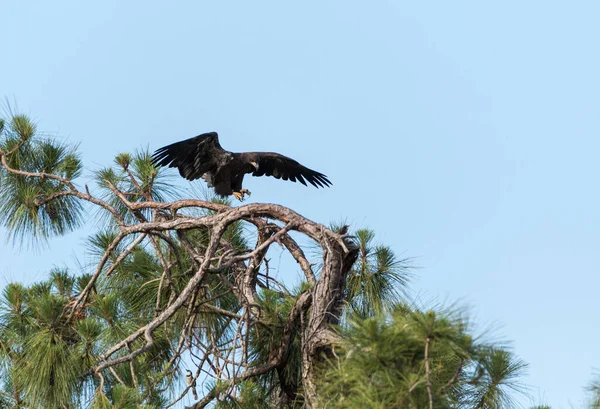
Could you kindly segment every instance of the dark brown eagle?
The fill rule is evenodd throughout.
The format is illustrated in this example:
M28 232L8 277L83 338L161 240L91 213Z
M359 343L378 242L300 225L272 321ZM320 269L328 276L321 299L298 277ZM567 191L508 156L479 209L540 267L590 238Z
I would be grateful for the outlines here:
M188 180L203 178L209 186L213 186L216 193L222 196L234 195L239 201L243 200L245 194L250 195L249 191L241 187L245 174L250 173L254 176L272 176L278 179L289 180L293 182L297 180L306 186L307 182L318 188L330 186L331 183L325 175L304 166L292 159L277 153L267 152L249 152L235 153L224 150L219 143L217 132L210 132L160 148L152 156L153 165L174 167L178 169L181 176Z

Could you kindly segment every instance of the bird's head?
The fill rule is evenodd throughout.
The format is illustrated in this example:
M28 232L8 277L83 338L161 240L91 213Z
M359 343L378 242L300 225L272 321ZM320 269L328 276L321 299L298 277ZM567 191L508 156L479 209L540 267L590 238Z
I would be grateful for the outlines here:
M192 376L192 374L191 370L187 370L187 376Z

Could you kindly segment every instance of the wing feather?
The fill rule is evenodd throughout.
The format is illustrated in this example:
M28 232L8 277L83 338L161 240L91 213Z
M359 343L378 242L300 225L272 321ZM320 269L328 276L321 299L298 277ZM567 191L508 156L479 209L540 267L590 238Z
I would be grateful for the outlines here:
M214 172L219 164L229 153L220 146L217 132L209 132L189 139L165 146L156 150L152 156L152 163L156 166L166 166L178 169L181 176L189 180L199 179L203 174Z
M245 154L247 162L254 161L258 163L258 170L252 172L252 176L271 176L278 179L289 180L293 182L298 181L306 186L307 182L316 187L329 187L331 183L326 175L308 168L302 165L295 160L280 154L269 152L253 152Z

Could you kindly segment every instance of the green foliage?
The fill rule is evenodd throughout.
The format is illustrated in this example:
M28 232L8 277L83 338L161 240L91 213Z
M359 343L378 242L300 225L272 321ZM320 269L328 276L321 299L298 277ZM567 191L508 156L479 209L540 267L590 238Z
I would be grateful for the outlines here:
M11 167L22 173L0 170L0 195L3 199L0 203L0 222L8 229L13 240L20 242L27 238L37 240L67 233L80 225L82 205L72 196L63 194L69 189L61 182L48 175L53 175L70 181L76 179L81 173L82 165L75 147L71 147L50 138L36 137L34 124L25 116L14 116L10 122L10 126L0 133L0 147L5 153L14 152L5 159ZM54 197L53 201L48 199Z
M524 362L516 358L508 351L500 349L484 350L480 355L477 363L478 367L477 382L473 388L467 388L466 399L464 400L476 408L484 408L497 409L515 406L511 392L525 393L525 389L520 380L520 378L527 366Z
M354 233L360 251L358 260L348 276L346 300L348 300L351 313L357 314L363 318L372 317L379 314L389 312L388 306L396 304L402 300L402 295L406 288L409 277L407 259L398 260L391 248L385 246L372 244L376 235L372 230L360 229Z
M105 393L101 392L97 393L90 408L91 409L158 409L163 406L145 405L141 403L141 398L135 389L126 387L122 385L116 385L108 394L110 398Z
M99 391L95 397L90 409L113 409L111 402L107 396L101 391Z
M429 383L434 408L497 408L512 407L509 392L514 391L522 392L516 382L516 377L522 373L524 364L507 351L476 343L469 332L466 320L455 312L414 310L400 304L391 315L363 319L359 317L350 320L350 325L341 329L342 340L335 350L335 358L325 363L320 378L320 395L323 407L340 408L424 408L429 406Z
M272 290L264 289L260 292L258 301L261 309L261 317L268 326L254 326L250 334L251 344L250 351L253 357L254 365L259 366L267 363L271 356L271 351L275 350L280 346L284 327L292 309L304 288L298 287L291 296ZM299 340L296 336L289 347L288 365L280 369L276 374L270 373L260 378L258 384L264 388L263 392L269 389L269 385L273 385L273 379L276 375L278 381L284 389L296 391L301 387L301 353Z
M116 167L102 168L94 173L95 180L102 193L101 197L115 208L127 223L134 223L138 221L140 216L150 220L152 211L146 209L137 213L131 212L116 194L115 190L123 192L128 201L137 202L146 200L161 201L167 201L179 198L178 190L174 189L174 184L169 175L161 169L155 167L151 162L151 153L147 150L140 150L133 154L125 153L118 154L114 161ZM115 222L111 219L105 219L109 226ZM105 216L109 216L105 212L101 212Z
M259 409L268 409L273 408L272 402L270 402L270 397L264 387L253 381L245 381L241 383L236 391L236 396L224 399L217 402L214 409L244 409L248 408Z
M23 390L32 404L44 407L69 407L77 387L77 380L83 371L80 358L71 350L72 343L70 338L65 339L62 335L55 332L56 328L45 328L29 336L24 344L24 353L17 366L16 377L15 381L23 386Z
M35 134L36 128L35 124L25 115L13 115L10 121L8 132L9 132L10 136L15 136L22 140L26 140L30 138ZM4 120L2 124L4 125Z
M3 292L1 313L0 342L3 346L1 355L4 371L5 388L18 396L23 394L33 407L49 407L66 408L75 405L74 399L81 390L80 377L84 370L84 363L74 348L76 341L76 333L68 326L62 314L67 298L52 289L51 281L34 285L27 289L17 284L9 284ZM56 271L52 277L56 282L58 277L66 278L67 284L73 279Z
M47 282L37 283L28 288L18 284L9 284L4 290L0 305L0 376L4 389L20 397L32 407L74 408L79 406L78 399L88 390L96 385L98 380L91 376L89 369L98 362L99 354L141 325L144 321L140 313L126 295L128 288L114 289L107 294L92 295L83 315L77 315L75 320L68 321L66 304L75 296L76 279L66 271L53 270ZM128 385L120 385L110 373L106 375L105 390L110 394L96 393L95 407L141 408L141 397L133 387L130 365L121 365L114 368L116 372ZM162 331L155 333L155 345L148 353L133 363L135 370L143 380L151 374L162 371L163 363L170 359L170 341ZM145 390L150 397L147 403L160 406L164 401L159 391ZM159 382L155 387L162 388L165 383Z
M590 383L587 388L589 395L589 405L590 409L600 409L600 375L595 375L594 379Z

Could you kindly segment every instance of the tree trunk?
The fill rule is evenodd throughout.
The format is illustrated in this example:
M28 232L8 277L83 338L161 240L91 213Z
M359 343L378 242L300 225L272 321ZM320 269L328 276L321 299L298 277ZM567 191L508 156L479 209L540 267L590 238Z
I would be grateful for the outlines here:
M345 287L347 276L358 255L358 248L351 242L345 239L346 250L340 243L325 237L323 260L323 267L320 278L312 289L313 295L313 301L302 329L301 343L302 347L302 380L307 407L316 409L318 403L317 386L314 381L316 376L316 368L325 356L331 356L331 346L337 335L332 331L331 326L339 323L343 304L343 291Z

